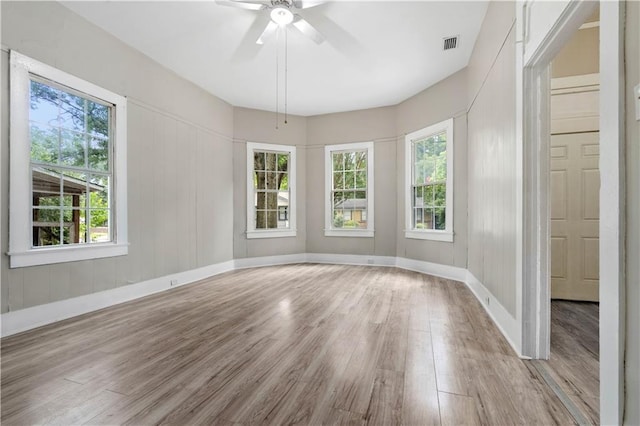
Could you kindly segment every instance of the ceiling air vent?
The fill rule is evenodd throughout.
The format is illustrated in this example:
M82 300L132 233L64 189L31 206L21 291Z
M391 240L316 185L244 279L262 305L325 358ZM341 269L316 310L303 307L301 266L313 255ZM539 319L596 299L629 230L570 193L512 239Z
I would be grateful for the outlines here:
M458 46L458 36L455 36L451 37L447 37L443 39L443 50L447 50L454 49Z

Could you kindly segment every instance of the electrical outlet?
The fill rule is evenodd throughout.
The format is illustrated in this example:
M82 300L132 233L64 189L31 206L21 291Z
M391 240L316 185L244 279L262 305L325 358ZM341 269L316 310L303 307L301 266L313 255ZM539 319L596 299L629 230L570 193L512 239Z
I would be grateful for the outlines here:
M487 295L486 300L486 305L489 306L490 304L490 299Z
M171 279L170 284L171 287L173 287L177 285L177 280L175 279Z
M369 259L368 258L367 263L370 265L374 264L374 260L373 259Z

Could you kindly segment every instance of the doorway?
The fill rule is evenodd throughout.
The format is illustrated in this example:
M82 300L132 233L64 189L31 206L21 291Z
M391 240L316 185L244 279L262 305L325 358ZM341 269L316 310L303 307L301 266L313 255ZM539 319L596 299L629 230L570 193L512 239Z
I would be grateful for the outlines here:
M579 423L599 424L599 200L600 184L599 161L600 146L599 89L599 10L596 10L578 29L551 62L550 75L550 145L549 152L550 214L549 218L550 284L550 357L539 366L545 368L565 403L571 405L571 411Z
M599 286L599 321L600 423L621 424L624 406L624 341L625 319L624 290L624 169L622 161L624 150L624 72L624 2L568 2L552 25L540 24L540 12L529 13L537 2L530 2L521 9L524 15L524 42L535 40L523 61L523 139L524 172L522 178L523 219L522 288L522 349L524 355L537 359L548 359L550 354L551 282L550 209L550 151L551 147L550 92L550 63L597 7L600 11L600 57L599 124L600 140L599 161L600 174L599 213L599 282L604 284ZM529 36L528 28L536 28L534 36Z

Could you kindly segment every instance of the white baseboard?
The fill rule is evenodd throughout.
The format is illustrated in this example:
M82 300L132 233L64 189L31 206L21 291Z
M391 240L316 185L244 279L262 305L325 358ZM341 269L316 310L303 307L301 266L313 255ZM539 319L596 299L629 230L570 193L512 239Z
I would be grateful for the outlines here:
M306 253L306 262L309 263L343 264L350 265L390 266L395 266L396 262L396 258L391 256L357 255L340 254L320 253Z
M521 354L521 328L518 322L483 284L470 272L466 270L466 277L464 281L479 301L500 331L519 357L523 359L531 359Z
M5 337L55 322L167 290L173 287L185 285L232 270L268 266L299 263L322 263L396 267L462 282L468 286L518 355L522 357L520 352L521 336L519 324L489 291L470 272L463 268L398 257L317 253L303 253L290 255L258 257L233 260L113 289L6 313L0 316L1 328L1 336ZM171 287L172 279L178 282Z
M277 256L270 256L258 257L235 259L234 261L234 269L240 269L280 265L300 263L306 263L306 255L302 253L300 254L296 254Z
M1 336L5 337L45 325L136 299L207 278L222 273L234 270L234 261L229 261L145 281L108 290L45 304L14 311L2 314L0 318L1 326ZM171 280L176 280L176 285L171 285Z
M463 282L465 282L466 276L466 269L449 265L445 265L423 261L399 257L396 260L396 266L400 268L448 279Z

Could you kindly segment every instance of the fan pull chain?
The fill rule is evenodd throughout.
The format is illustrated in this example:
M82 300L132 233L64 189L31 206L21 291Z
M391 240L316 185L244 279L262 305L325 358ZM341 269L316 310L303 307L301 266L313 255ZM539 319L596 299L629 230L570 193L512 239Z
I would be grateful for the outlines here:
M285 80L284 109L284 113L285 117L284 122L286 125L288 122L287 106L288 98L288 30L285 26L284 32L285 30Z

